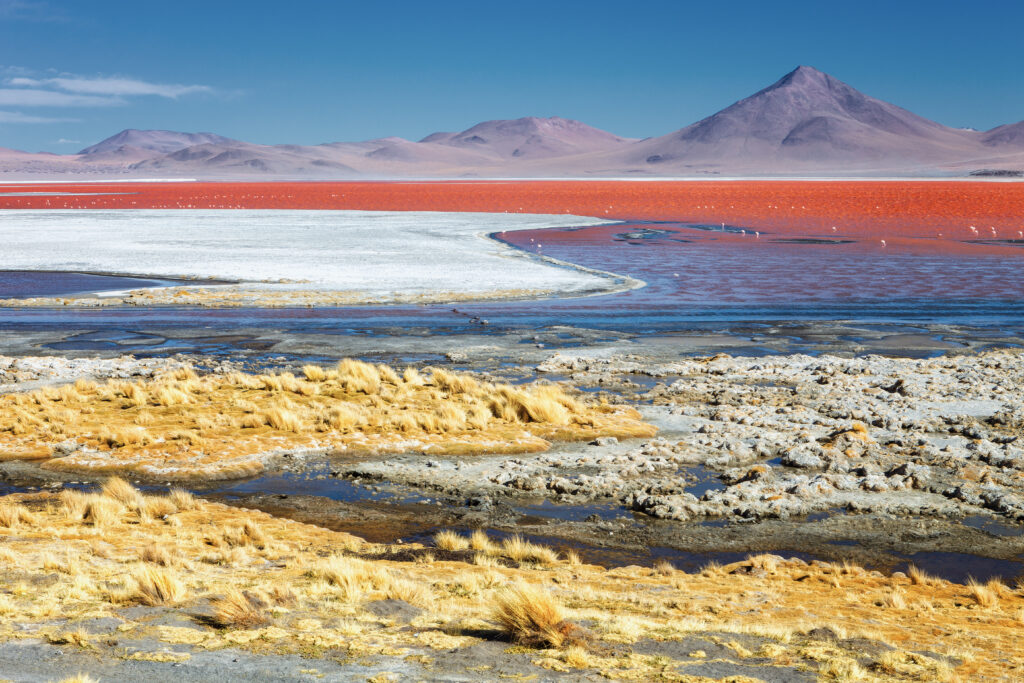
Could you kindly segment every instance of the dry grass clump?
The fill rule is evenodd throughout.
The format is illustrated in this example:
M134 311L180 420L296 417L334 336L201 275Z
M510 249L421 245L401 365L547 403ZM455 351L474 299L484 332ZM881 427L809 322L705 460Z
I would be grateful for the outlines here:
M230 547L238 547L253 546L257 548L262 549L266 547L268 542L268 538L260 526L255 522L251 520L246 520L242 526L234 526L226 528L222 535L223 541Z
M97 680L86 674L79 673L77 675L62 679L59 683L99 683Z
M145 497L139 506L138 510L140 518L145 519L163 519L178 512L178 508L170 498L162 497Z
M317 563L309 570L308 575L312 578L322 580L338 589L340 599L345 602L352 602L360 598L363 593L372 588L380 588L391 583L389 574L370 563L361 559L337 555L333 555Z
M16 528L22 523L32 524L35 518L28 509L23 505L4 501L0 506L0 527L12 528Z
M141 493L132 485L120 477L114 476L107 479L103 484L101 490L103 495L132 509L137 509L141 501Z
M434 369L399 373L389 367L345 359L332 369L306 365L300 378L288 372L252 375L237 372L199 376L189 368L136 382L112 380L104 384L75 386L0 396L0 458L47 459L59 450L62 456L45 462L44 467L64 471L129 472L162 480L221 479L258 474L274 450L334 447L383 452L418 441L435 453L511 453L544 451L552 440L585 440L601 436L651 436L657 431L630 408L581 403L551 383L515 386L485 382L466 374ZM130 484L113 482L109 495L134 510Z
M559 648L564 644L577 627L564 620L561 607L555 598L546 590L527 584L518 584L498 591L495 596L494 617L514 642L527 646Z
M941 580L928 574L923 570L912 564L907 568L907 574L913 585L931 586L942 582Z
M470 546L470 540L463 537L451 530L445 530L435 534L433 540L436 547L441 550L454 551L460 551L467 550Z
M512 560L523 563L554 564L558 562L558 556L555 550L529 542L517 534L505 539L502 544L502 554Z
M185 511L195 509L197 504L194 496L189 492L180 488L172 488L168 494L168 498L175 506L178 510Z
M269 623L270 617L267 610L270 605L268 597L255 592L231 589L223 596L211 602L212 612L211 623L220 628L251 628Z
M118 603L139 604L149 606L175 605L184 601L188 596L188 591L185 585L173 570L149 565L139 565L131 571L129 578L129 586L124 589L110 592L111 601Z
M995 607L999 603L999 599L1005 588L1004 584L997 578L990 579L987 583L983 584L970 577L966 585L969 595L980 607L987 608Z
M69 520L81 520L84 516L86 512L90 498L86 495L78 491L71 489L63 489L59 495L59 499L65 515Z
M882 598L882 605L896 609L907 609L906 591L898 587L893 589Z
M474 550L482 552L486 554L492 554L497 552L497 547L490 539L484 530L478 529L471 534L469 541L469 547Z
M108 527L119 522L124 506L115 500L96 494L87 494L82 519L97 529Z
M165 567L174 566L178 564L178 558L169 553L166 547L152 543L144 548L140 555L141 561Z
M944 661L917 653L898 650L892 650L882 654L872 665L872 669L884 674L895 675L912 680L927 681L938 683L953 680L954 673L951 667Z

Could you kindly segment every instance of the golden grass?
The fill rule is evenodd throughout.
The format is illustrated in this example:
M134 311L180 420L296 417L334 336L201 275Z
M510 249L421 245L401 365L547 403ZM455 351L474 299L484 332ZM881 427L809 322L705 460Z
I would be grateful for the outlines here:
M654 573L663 576L670 576L675 573L675 568L673 564L667 560L662 559L658 561L653 568Z
M224 595L210 603L213 612L212 623L221 628L251 628L269 623L270 619L267 609L270 600L253 592L246 592L233 588Z
M467 550L470 546L470 540L463 537L453 531L445 530L435 534L433 540L436 547L441 550L454 551L460 551Z
M471 549L485 553L496 553L497 547L490 539L485 531L481 529L476 529L471 535L469 541L469 545Z
M85 505L82 519L97 529L108 527L119 522L124 507L118 502L98 494L87 494L85 498Z
M174 556L163 546L155 544L150 544L144 548L139 558L144 562L150 563L165 567L169 567L178 564L180 560Z
M103 495L131 508L137 508L140 504L141 499L140 492L133 486L120 477L115 476L107 479L103 484L101 490Z
M21 504L4 502L0 507L0 527L16 528L23 523L32 523L33 517L31 513Z
M969 596L981 607L986 608L991 608L998 604L1003 585L998 579L993 579L983 584L970 577L966 585Z
M566 562L501 565L504 550L479 533L475 558L489 566L430 558L420 544L389 546L362 542L349 535L199 499L164 518L141 516L160 497L145 493L135 511L102 494L40 492L0 497L0 504L30 509L33 520L14 529L0 527L0 632L32 638L74 638L74 619L113 616L126 604L161 605L152 615L173 611L182 619L198 618L197 629L125 624L129 638L141 635L213 649L238 648L315 657L330 649L379 658L411 648L460 648L479 642L478 634L500 626L519 645L562 649L536 653L537 661L632 680L658 680L672 663L664 658L628 654L637 640L671 640L706 632L722 634L722 644L741 656L739 633L770 639L752 655L812 672L827 680L947 680L949 666L907 653L938 652L964 661L950 674L960 680L1016 679L1024 670L1024 653L1019 646L1024 595L999 584L978 584L999 598L989 607L979 610L967 586L941 581L929 584L862 571L856 566L823 566L756 556L700 574L656 572L644 567L604 568ZM369 603L383 599L404 600L423 612L403 625L369 614ZM897 654L870 657L843 644L842 639L867 637L897 647ZM118 512L100 529L77 513L102 500ZM806 634L819 626L834 630L841 642L817 641ZM102 649L107 635L95 635L81 641ZM828 582L839 574L843 588L834 590ZM593 632L586 634L570 625L582 622ZM775 573L750 571L772 566Z
M517 534L505 539L502 544L501 554L515 561L524 563L553 564L558 563L558 555L554 550L527 541Z
M145 476L161 480L218 479L248 476L262 472L275 450L327 449L372 453L414 449L437 454L538 452L547 449L553 440L588 440L598 436L643 437L656 433L632 408L581 403L553 384L516 386L486 382L465 374L436 369L423 373L410 368L400 374L389 367L345 359L334 368L305 366L300 378L288 372L257 375L237 372L199 376L189 367L137 382L114 379L104 384L86 383L0 396L0 459L48 459L42 467L64 471ZM134 487L122 480L111 481L111 497L132 508ZM82 447L66 454L69 441ZM52 457L60 447L64 457Z
M909 565L907 572L908 577L913 585L922 585L926 586L930 585L934 585L940 581L914 565Z
M115 602L152 606L175 605L184 601L188 596L188 591L185 585L172 569L141 565L132 570L130 574L130 584L126 589L111 591L111 600Z
M574 627L564 620L562 608L548 591L528 584L519 584L505 588L495 596L494 618L514 642L529 646L558 648L562 646Z

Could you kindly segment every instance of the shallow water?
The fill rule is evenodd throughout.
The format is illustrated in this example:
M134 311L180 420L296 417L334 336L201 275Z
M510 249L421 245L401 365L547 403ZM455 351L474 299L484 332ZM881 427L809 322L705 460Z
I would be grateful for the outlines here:
M801 322L849 321L858 325L877 325L881 334L908 335L903 340L934 343L934 354L953 347L927 331L925 324L976 327L978 335L1024 335L1024 262L1019 257L986 253L922 252L900 245L884 248L864 240L802 241L775 239L767 232L758 237L738 226L698 226L675 223L625 223L612 225L513 232L498 237L527 251L644 280L646 287L610 295L569 299L406 306L299 309L6 309L0 317L0 328L61 329L69 325L100 331L105 338L76 337L56 347L65 350L125 350L147 353L228 353L234 347L252 353L252 341L219 339L240 327L284 329L291 332L337 335L442 334L499 334L505 331L570 326L648 335L685 331L701 334L739 335L745 342L725 351L746 355L762 355L776 352L756 340L786 334L785 324L799 337ZM92 275L51 273L22 278L22 285L0 274L0 297L96 289ZM158 345L132 338L133 329L202 327L212 330L208 338L175 338L173 334ZM545 341L552 348L572 347L580 342L567 335ZM116 289L128 286L122 282L105 281ZM889 344L897 348L901 341L897 336Z
M85 293L114 291L174 285L178 282L172 280L121 276L89 273L46 271L0 271L0 298L21 298L51 296L66 296Z

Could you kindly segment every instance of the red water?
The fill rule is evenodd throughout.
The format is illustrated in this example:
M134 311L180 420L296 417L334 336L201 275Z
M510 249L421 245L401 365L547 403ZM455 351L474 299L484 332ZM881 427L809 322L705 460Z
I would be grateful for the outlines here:
M288 182L242 183L187 182L160 183L0 184L0 208L257 208L400 210L565 213L628 220L654 220L735 225L793 235L853 236L918 250L951 249L980 253L1006 249L1004 245L982 243L987 240L1024 239L1024 182L926 181L437 181L433 182ZM66 196L2 196L14 192L62 193Z
M34 208L331 209L564 213L629 221L673 221L677 224L646 226L658 230L641 240L617 237L645 226L618 226L508 234L508 242L566 260L638 278L650 283L645 290L594 305L709 305L717 303L772 304L842 301L887 301L923 298L948 300L1024 301L1024 182L926 181L439 181L431 182L109 183L0 185L0 208ZM695 230L678 224L701 224L718 230Z

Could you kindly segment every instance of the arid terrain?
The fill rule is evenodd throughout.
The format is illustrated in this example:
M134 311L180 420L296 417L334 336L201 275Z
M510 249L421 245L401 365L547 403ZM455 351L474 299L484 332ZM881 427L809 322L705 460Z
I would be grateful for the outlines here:
M0 191L17 265L0 319L0 675L14 681L107 680L331 680L1002 681L1024 677L1017 635L1024 624L1024 353L1011 276L996 296L967 281L973 273L1012 273L1020 253L1021 184L979 181L719 182L485 182L451 183L143 183L4 185ZM934 280L963 285L940 322L888 307L898 293L851 304L840 285L823 294L814 319L781 318L797 287L736 276L737 291L765 303L764 319L670 317L716 287L703 270L683 267L706 254L734 261L722 278L767 254L783 265L844 262L844 283L890 256L967 264ZM106 251L95 238L130 229L135 216L142 231L178 225L148 252L137 234ZM428 287L399 296L423 265L445 251ZM613 249L622 256L585 266L565 257ZM67 230L70 248L45 250L44 233ZM174 237L208 245L190 261ZM380 268L404 248L412 255L403 267ZM307 261L326 273L272 270ZM232 263L233 244L263 256ZM602 315L623 302L634 302L622 320ZM64 283L66 272L113 288ZM60 272L44 272L48 253Z

